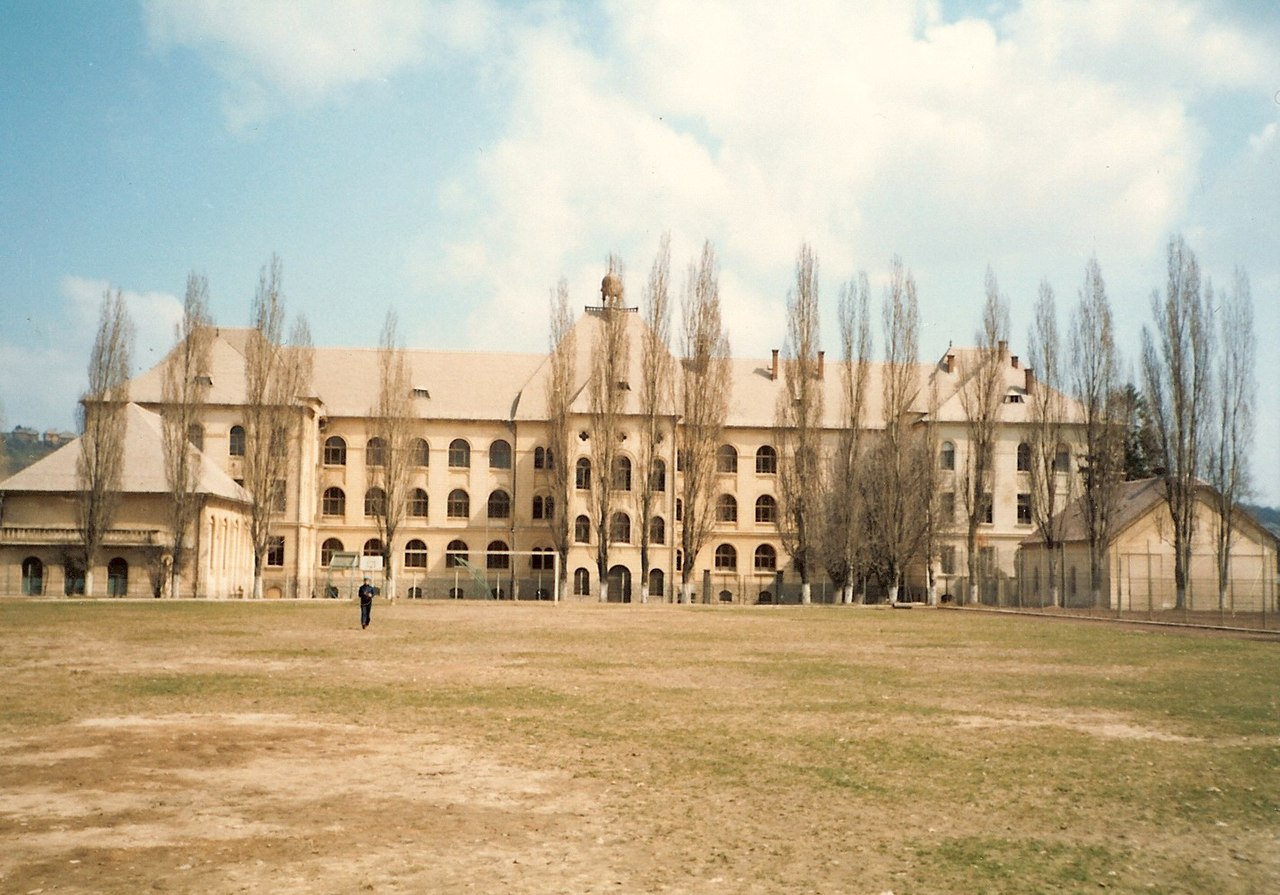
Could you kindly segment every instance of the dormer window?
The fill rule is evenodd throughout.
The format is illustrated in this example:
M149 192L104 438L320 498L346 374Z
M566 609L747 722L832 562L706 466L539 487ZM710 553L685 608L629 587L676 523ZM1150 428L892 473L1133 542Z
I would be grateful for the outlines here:
M431 397L428 389L421 387L414 387L412 390L412 396L415 398L421 398L428 399Z

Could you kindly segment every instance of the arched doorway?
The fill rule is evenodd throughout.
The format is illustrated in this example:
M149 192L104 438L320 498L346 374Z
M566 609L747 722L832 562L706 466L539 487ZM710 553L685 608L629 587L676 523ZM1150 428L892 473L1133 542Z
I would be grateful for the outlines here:
M115 597L123 597L128 595L128 562L119 556L109 561L107 568L108 578L107 584L108 588L108 596Z
M665 599L665 580L663 570L656 568L652 568L649 574L649 587L648 591L650 599L662 600Z
M42 561L36 557L27 557L22 564L22 591L23 595L39 596L43 594L44 567Z
M612 567L608 575L608 602L631 603L631 571L625 566L620 564Z

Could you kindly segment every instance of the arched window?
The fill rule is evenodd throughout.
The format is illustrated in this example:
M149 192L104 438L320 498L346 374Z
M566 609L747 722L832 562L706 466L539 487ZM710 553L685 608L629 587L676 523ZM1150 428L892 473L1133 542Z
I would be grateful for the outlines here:
M765 524L773 524L777 522L777 504L775 498L770 495L766 494L758 497L755 503L755 522Z
M625 513L621 512L616 512L611 516L610 531L610 543L622 543L626 544L631 542L631 524L629 516Z
M1068 446L1064 444L1059 444L1055 453L1054 468L1055 472L1063 473L1070 471L1070 450Z
M770 445L763 445L756 451L756 470L757 474L776 474L777 470L777 457L776 450Z
M469 549L467 544L461 540L453 540L446 547L446 568L461 567L465 562L469 562Z
M1018 444L1016 451L1016 469L1020 472L1030 472L1031 468L1031 448L1028 443L1024 442Z
M950 441L942 442L940 450L939 461L939 468L945 470L955 470L956 451L954 443Z
M406 503L406 508L408 516L415 518L425 518L428 516L429 504L429 500L427 492L420 488L415 488L410 490Z
M488 569L502 570L510 568L510 556L509 549L506 543L500 540L496 540L489 543L487 548L486 565Z
M407 568L415 568L419 569L426 568L428 555L426 543L419 539L412 539L406 544L404 558L404 566Z
M229 456L238 457L243 457L245 454L245 429L240 425L235 425L231 427L229 434Z
M655 516L650 519L649 535L649 539L652 544L661 545L665 544L665 520L659 516Z
M383 489L376 486L367 490L364 499L364 515L367 517L378 517L386 515L386 495Z
M589 458L583 457L577 461L575 468L575 486L577 490L590 490L591 486L591 464Z
M410 465L414 467L424 468L429 466L429 443L424 439L418 438L413 443L410 450Z
M589 543L590 539L590 519L585 515L580 515L576 517L574 525L574 539L576 543Z
M683 501L681 498L677 498L675 504L675 520L678 522L683 520Z
M717 545L714 556L714 565L716 570L721 571L729 571L736 570L737 566L737 561L736 550L732 545L726 544Z
M732 445L724 444L717 449L716 464L718 473L735 473L737 470L737 451Z
M491 443L489 450L489 468L494 469L510 469L512 464L512 454L510 444L504 440L497 440Z
M554 553L551 547L534 547L533 552L530 557L530 569L534 571L550 571L554 570Z
M718 522L729 523L737 521L737 501L731 494L722 494L717 498L716 507L716 518Z
M366 451L366 465L369 467L381 467L386 466L388 458L388 450L386 441L380 437L373 437L367 442Z
M469 505L469 497L466 491L462 489L455 489L450 492L447 501L447 517L454 519L464 519L468 518L470 514Z
M320 561L321 566L326 568L331 564L334 553L341 552L345 549L341 540L334 538L328 538L321 544Z
M575 595L584 596L589 595L590 591L590 578L589 571L585 568L580 567L574 570L574 578L573 591Z
M534 468L540 470L550 468L547 460L549 452L543 447L537 446L534 451Z
M505 491L499 490L495 490L489 495L487 503L487 514L489 519L506 519L510 518L510 497Z
M338 436L331 436L324 442L323 457L323 464L329 466L346 466L347 446L345 440Z
M448 453L448 464L450 468L470 468L470 445L464 440L459 438L452 441L449 446Z
M188 441L198 450L203 451L204 447L204 427L198 423L194 423L188 426Z
M759 572L774 571L777 565L776 552L772 546L767 544L762 544L757 547L754 553L754 569Z
M128 562L120 557L115 557L109 561L107 568L108 579L107 584L107 591L109 597L123 597L128 595Z
M382 542L377 538L373 538L367 540L364 544L362 550L362 555L366 557L381 557L383 554Z
M660 458L654 458L650 476L650 486L652 491L660 493L665 492L666 482L666 466L665 461Z
M37 557L28 557L22 561L22 595L37 596L43 595L44 569L43 562Z
M322 494L322 514L326 516L345 516L345 492L339 487L329 487Z
M632 483L632 464L629 458L625 457L618 457L614 460L612 483L613 490L630 491Z
M554 497L550 495L535 495L532 502L532 518L536 520L549 520L554 518Z

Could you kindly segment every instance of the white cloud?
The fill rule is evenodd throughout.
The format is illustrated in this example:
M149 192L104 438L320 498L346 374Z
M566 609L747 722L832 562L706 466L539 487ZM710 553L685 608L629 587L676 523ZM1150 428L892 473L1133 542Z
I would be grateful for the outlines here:
M484 300L471 319L472 344L511 343L510 319L537 319L546 308L546 289L568 272L577 305L592 299L609 249L630 260L635 290L662 228L672 228L677 268L710 236L743 293L725 289L727 311L740 343L758 350L777 341L782 303L797 245L809 239L821 256L829 294L859 266L882 269L894 251L938 284L968 277L977 296L986 263L1030 283L1066 269L1058 291L1069 296L1090 251L1099 250L1106 269L1134 269L1158 253L1184 213L1199 174L1206 140L1190 109L1193 97L1257 81L1268 57L1256 40L1227 24L1205 21L1193 4L1164 0L1059 4L1031 0L1003 18L943 21L935 4L813 2L808 4L668 3L610 5L604 29L579 38L575 24L556 18L510 24L505 74L513 86L512 115L500 139L441 192L448 234L439 245L419 244L409 267L434 273L449 290ZM951 329L966 309L957 295L943 295L939 320ZM540 331L522 346L538 350L544 337Z
M157 47L189 47L201 52L229 84L223 107L232 129L247 127L265 118L281 102L306 105L321 101L338 90L358 83L388 78L427 59L434 50L448 46L462 51L481 52L491 32L494 13L485 0L427 3L410 0L197 0L147 0L144 6L149 37Z

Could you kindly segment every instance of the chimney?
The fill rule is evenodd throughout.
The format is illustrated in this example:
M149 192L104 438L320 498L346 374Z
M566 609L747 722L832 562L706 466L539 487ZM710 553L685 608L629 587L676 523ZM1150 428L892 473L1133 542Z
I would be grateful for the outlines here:
M825 351L819 350L817 354L817 377L820 381L824 379L825 365Z
M1012 368L1017 369L1019 368L1019 358L1015 355L1011 355L1011 364Z
M1007 353L1008 345L1007 341L1001 339L998 343L998 351L1000 356L1004 356L1005 353Z
M779 349L772 349L772 358L770 374L770 379L776 381L778 376Z
M1034 392L1036 381L1034 372L1032 368L1028 367L1025 371L1025 390L1028 395L1034 394Z
M953 368L955 356L953 353L949 353L944 357L942 367L943 367L943 371L949 374L953 371Z

